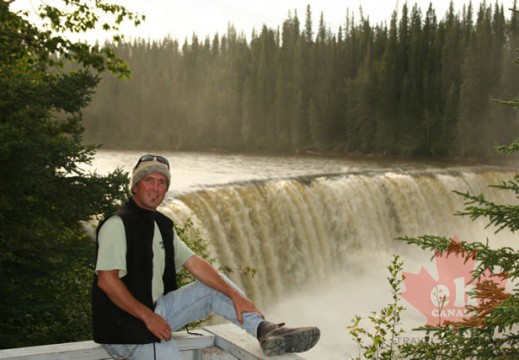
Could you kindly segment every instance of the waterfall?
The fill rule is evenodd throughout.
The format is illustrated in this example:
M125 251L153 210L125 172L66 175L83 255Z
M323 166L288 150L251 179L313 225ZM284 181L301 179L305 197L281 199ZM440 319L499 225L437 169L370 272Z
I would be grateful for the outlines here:
M387 171L324 175L229 184L204 189L180 195L169 205L176 217L191 218L203 229L211 244L211 249L220 262L235 269L247 266L257 269L254 279L236 272L230 276L260 305L278 299L283 292L302 288L315 281L322 281L329 275L346 268L354 260L368 262L380 256L388 259L392 253L406 253L411 247L392 239L405 235L414 236L427 234L453 236L456 232L462 241L484 241L486 237L495 239L494 229L485 229L485 220L473 222L466 218L452 215L464 207L462 196L454 195L453 190L478 194L483 193L492 200L504 203L509 202L509 193L488 187L513 177L512 173L486 170L479 172L453 168L406 171ZM496 237L510 237L504 231Z

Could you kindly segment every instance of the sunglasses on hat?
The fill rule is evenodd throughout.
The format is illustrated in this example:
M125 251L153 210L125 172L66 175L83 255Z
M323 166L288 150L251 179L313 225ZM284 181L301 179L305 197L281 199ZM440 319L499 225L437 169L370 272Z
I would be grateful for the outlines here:
M155 160L166 165L168 168L169 170L169 161L164 157L159 155L155 155L148 154L141 156L134 168L134 170L138 168L139 165L143 162L153 161Z

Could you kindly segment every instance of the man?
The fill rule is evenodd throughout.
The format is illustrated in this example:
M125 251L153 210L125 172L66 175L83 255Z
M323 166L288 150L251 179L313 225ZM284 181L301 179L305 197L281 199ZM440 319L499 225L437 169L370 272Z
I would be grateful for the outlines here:
M268 355L280 355L286 352L300 352L308 350L316 344L320 335L319 329L315 327L297 328L288 328L281 324L274 324L264 320L260 311L229 279L219 273L206 261L192 252L178 237L174 230L172 221L156 210L162 202L169 187L171 178L168 159L157 155L143 155L133 169L130 187L132 197L126 205L99 225L97 235L97 257L92 297L94 341L102 344L113 357L119 359L180 359L180 353L172 338L172 333L190 323L204 318L212 312L225 317L257 338L264 353ZM182 266L198 280L177 290L176 272Z

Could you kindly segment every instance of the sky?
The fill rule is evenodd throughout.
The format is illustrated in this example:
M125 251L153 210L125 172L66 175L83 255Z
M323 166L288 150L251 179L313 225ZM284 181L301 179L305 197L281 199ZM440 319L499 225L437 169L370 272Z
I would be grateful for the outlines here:
M121 0L117 2L122 4L129 10L146 15L146 21L138 27L126 26L122 29L126 39L141 38L154 40L163 38L168 35L182 42L186 39L190 40L194 32L201 40L208 36L212 37L216 33L224 34L230 22L238 32L250 37L253 29L260 29L264 24L271 28L277 28L288 17L289 11L293 14L296 10L300 21L304 22L307 4L311 6L313 17L313 26L317 27L321 12L323 13L325 22L333 33L337 33L339 27L345 23L347 11L353 12L356 19L360 18L359 8L361 4L364 17L369 17L371 24L377 24L389 20L394 9L401 10L405 0L279 0L274 1L218 0ZM23 8L32 12L43 2L40 0L16 0L11 7L15 9ZM434 0L433 6L439 19L443 18L451 0ZM415 3L425 12L431 0L408 0L408 6L412 7ZM104 40L108 35L100 33L88 34L87 40ZM469 0L458 0L453 1L456 12L461 11L463 4L468 4ZM512 7L514 0L498 0L499 4L503 4L506 9ZM476 9L483 0L471 0ZM45 3L55 3L55 0L46 0ZM496 0L486 1L493 4Z

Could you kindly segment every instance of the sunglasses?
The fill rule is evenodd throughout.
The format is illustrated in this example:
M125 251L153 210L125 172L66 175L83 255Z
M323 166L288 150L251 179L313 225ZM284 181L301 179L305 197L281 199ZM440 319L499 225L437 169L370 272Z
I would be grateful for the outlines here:
M149 154L141 156L134 168L134 170L138 168L139 165L143 162L153 161L155 160L161 163L166 165L168 168L169 170L169 162L165 157L158 155L153 155Z

